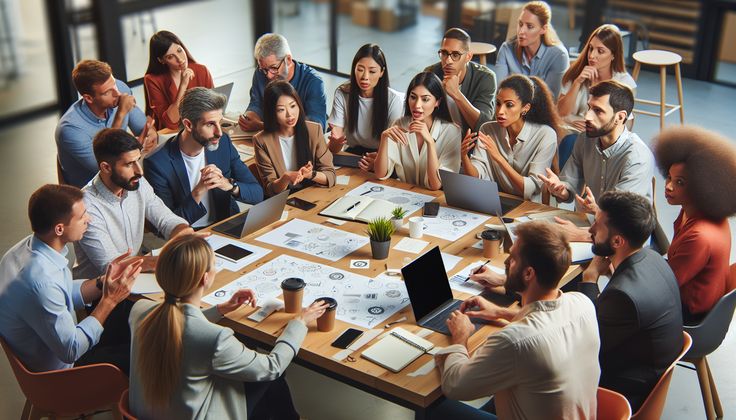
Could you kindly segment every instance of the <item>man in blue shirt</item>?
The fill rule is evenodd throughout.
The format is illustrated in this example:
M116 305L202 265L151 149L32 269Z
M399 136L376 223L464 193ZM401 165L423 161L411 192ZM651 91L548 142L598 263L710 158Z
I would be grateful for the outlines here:
M144 160L144 174L158 197L176 214L182 217L194 227L203 227L226 218L239 211L236 200L254 204L263 200L263 189L248 168L241 160L228 135L223 133L220 125L223 115L226 97L212 90L196 86L185 93L178 109L185 129Z
M82 97L70 107L60 120L55 132L55 139L57 146L58 160L66 183L80 188L87 184L99 170L92 148L92 142L95 135L104 128L128 128L137 135L146 152L155 146L158 138L152 119L147 119L143 113L137 106L131 90L124 82L114 79L109 64L95 60L82 60L72 72L72 79L77 90Z
M114 260L109 266L105 274L95 279L73 281L66 257L66 244L81 239L86 230L89 219L80 189L71 186L48 184L38 189L29 199L29 217L34 234L30 237L30 247L15 247L4 256L0 265L4 266L10 260L23 263L17 274L3 266L0 271L11 277L6 288L0 295L0 335L29 370L37 372L69 368L83 356L87 362L109 361L127 372L129 349L124 346L113 349L96 346L103 331L103 325L114 308L129 295L133 283L143 262L136 258L129 258L130 250ZM99 299L98 304L87 318L78 323L75 311ZM99 357L103 354L110 358Z
M254 74L250 94L250 102L246 111L239 119L239 125L245 131L258 131L263 129L263 116L262 103L265 86L271 81L279 79L288 81L296 90L303 104L307 119L321 124L324 131L326 123L326 97L324 91L324 83L315 70L305 64L294 61L287 41L282 35L270 33L262 36L256 42L254 54L258 64L258 69Z

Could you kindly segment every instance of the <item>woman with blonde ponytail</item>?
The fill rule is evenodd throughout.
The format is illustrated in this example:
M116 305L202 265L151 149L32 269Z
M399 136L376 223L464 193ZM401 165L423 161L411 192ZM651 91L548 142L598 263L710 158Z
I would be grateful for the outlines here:
M494 68L498 80L503 80L511 74L520 74L528 76L537 76L544 80L551 92L554 100L559 96L563 76L569 66L569 56L567 50L558 37L551 23L551 10L548 4L542 1L532 1L525 4L516 24L517 28L516 36L510 40L503 43L499 50L497 61Z
M229 301L203 310L200 309L201 298L215 280L215 255L206 240L195 235L184 235L171 240L162 250L156 268L156 279L166 295L163 303L140 300L134 305L129 319L132 337L132 347L129 402L132 412L140 419L210 419L259 417L282 419L298 419L285 381L282 375L299 348L307 332L306 323L313 321L324 312L325 304L316 303L307 308L287 325L270 354L261 354L247 348L235 338L232 330L215 324L222 317L245 304L255 306L255 293L248 289L242 289L233 294Z

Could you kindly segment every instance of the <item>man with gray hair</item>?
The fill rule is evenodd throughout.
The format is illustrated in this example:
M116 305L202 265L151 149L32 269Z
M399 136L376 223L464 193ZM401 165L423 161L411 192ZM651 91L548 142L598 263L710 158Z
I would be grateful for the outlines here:
M263 129L263 114L262 103L265 86L272 80L284 80L290 83L296 90L302 102L306 115L306 119L321 124L324 131L326 123L326 97L324 91L324 83L315 70L305 64L294 61L287 41L282 35L271 33L260 36L255 45L254 54L258 68L254 74L250 94L250 102L245 112L239 119L239 126L246 131L257 131Z
M207 226L239 212L236 200L252 204L262 201L263 191L259 183L240 158L228 135L222 132L221 124L226 97L212 90L200 86L186 91L179 108L183 130L144 160L144 173L155 192L172 211L186 220L195 228Z

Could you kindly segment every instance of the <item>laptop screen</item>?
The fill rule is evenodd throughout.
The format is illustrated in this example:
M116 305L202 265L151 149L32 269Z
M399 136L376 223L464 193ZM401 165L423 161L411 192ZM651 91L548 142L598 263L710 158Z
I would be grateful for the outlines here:
M449 300L453 298L448 279L439 248L437 246L401 269L402 273L416 320L418 321L425 316Z

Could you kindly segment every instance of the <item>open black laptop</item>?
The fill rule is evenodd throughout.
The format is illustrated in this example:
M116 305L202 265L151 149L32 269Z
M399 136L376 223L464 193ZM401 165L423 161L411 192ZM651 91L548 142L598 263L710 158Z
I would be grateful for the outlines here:
M454 299L439 248L436 246L409 264L402 268L402 274L408 293L414 315L418 325L447 335L451 335L446 323L449 314L460 307L462 300ZM471 322L475 325L477 330L484 321L471 318Z
M246 211L227 221L212 227L212 230L233 237L240 239L280 219L282 214L290 191L288 189L255 205Z

